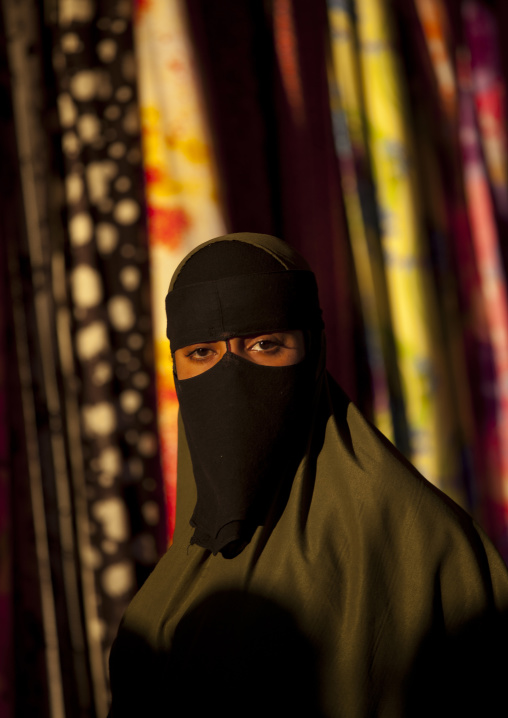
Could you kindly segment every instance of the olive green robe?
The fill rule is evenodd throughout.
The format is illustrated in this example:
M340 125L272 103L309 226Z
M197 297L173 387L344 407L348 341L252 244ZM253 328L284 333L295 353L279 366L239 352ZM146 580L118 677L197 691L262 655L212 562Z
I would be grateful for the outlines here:
M210 715L318 715L349 718L454 715L507 715L503 692L506 664L506 612L508 608L508 574L504 563L479 526L455 504L420 476L360 413L325 372L318 383L315 414L308 446L293 482L268 519L238 556L229 560L189 543L194 530L188 524L197 498L183 426L179 436L177 518L174 542L127 609L111 658L113 718L132 715L193 715L209 708ZM262 711L256 698L276 672L269 662L281 647L270 648L272 629L263 635L264 615L260 608L258 630L232 643L222 638L235 614L226 596L259 596L291 617L313 650L318 681L315 704L304 695L305 676L295 670L293 682L281 671L281 696L262 698ZM213 594L224 597L224 615L210 612L212 626L204 627L202 614L190 614L184 670L178 673L179 658L171 648L176 627L188 611ZM252 635L262 636L265 647L245 669L234 670L251 650ZM271 666L238 689L242 672L255 673L257 663ZM276 660L281 667L291 666L291 654ZM213 634L204 648L198 637ZM291 697L303 700L300 712ZM253 619L251 605L245 623ZM309 683L315 679L309 668Z

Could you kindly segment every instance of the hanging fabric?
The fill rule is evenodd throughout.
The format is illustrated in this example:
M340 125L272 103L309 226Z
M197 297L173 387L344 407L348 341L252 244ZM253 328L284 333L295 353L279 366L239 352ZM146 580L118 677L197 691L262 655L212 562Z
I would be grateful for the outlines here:
M14 677L13 604L14 600L12 574L12 518L9 509L11 505L11 477L9 461L10 430L8 396L8 352L7 319L8 293L7 258L4 243L0 251L0 393L0 624L3 628L0 634L0 717L5 718L14 718ZM0 236L6 236L4 225L0 223ZM0 126L0 131L7 129Z
M480 426L482 447L485 453L486 474L479 478L480 505L483 510L483 516L503 556L508 558L508 506L505 489L508 484L508 456L505 448L508 444L508 298L493 205L481 148L481 143L475 113L471 67L467 55L461 52L458 59L460 136L467 208L478 275L477 340L480 353L480 389L482 397L482 421Z
M445 155L451 181L442 189L448 205L450 238L456 258L455 269L461 304L469 384L464 379L456 394L462 420L469 415L467 432L472 452L472 466L469 502L470 508L487 529L506 559L506 511L504 504L502 445L503 409L503 343L506 332L506 299L505 274L500 237L504 225L502 213L505 142L502 120L504 109L502 101L503 84L493 15L483 3L467 2L462 5L452 32L445 5L439 0L419 0L416 4L444 114ZM470 391L475 412L462 402ZM455 79L454 51L457 57L458 83ZM489 173L489 155L494 163Z
M426 45L435 75L436 84L445 114L450 122L455 119L457 107L457 89L453 61L449 49L449 38L446 8L442 0L415 0L415 6L418 17L421 24Z
M418 0L413 7L405 5L401 24L410 30L404 50L411 98L415 141L414 146L418 171L423 223L430 251L432 273L439 304L444 354L447 360L451 403L454 408L458 470L466 499L464 507L473 512L477 504L476 477L479 457L477 452L475 419L472 392L468 340L464 319L468 301L462 252L468 243L467 219L465 213L457 133L457 86L453 61L451 28L446 8L441 0Z
M18 676L16 706L26 716L47 712L52 717L105 715L109 701L107 665L109 650L125 607L156 562L166 544L154 398L150 302L146 291L148 271L135 69L131 29L130 4L48 2L42 5L29 1L3 4L15 134L12 154L15 216L7 229L10 303L16 351L13 373L19 376L19 408L13 407L15 452L12 504L15 520L13 578L17 601L14 607L15 657ZM49 59L43 52L48 44L52 51Z
M410 458L417 468L431 481L464 504L465 500L459 481L453 412L449 396L449 386L439 329L437 303L428 266L428 253L423 237L417 186L405 95L400 72L400 61L393 47L391 19L388 6L384 1L357 0L358 32L369 141L381 223L381 235L397 354L397 359L402 378L411 446Z
M505 97L506 83L502 76L497 21L491 9L483 3L476 0L466 0L463 4L464 33L469 49L471 60L471 79L483 155L485 159L485 166L492 189L495 210L504 223L508 221L508 159L507 150Z
M364 389L364 382L357 380L363 375L355 361L355 341L356 315L351 278L351 263L347 241L347 234L331 125L326 60L326 48L323 43L326 31L326 7L318 3L310 4L303 1L273 0L270 17L272 27L275 59L275 98L279 144L279 171L282 237L303 254L316 274L325 323L328 330L328 365L332 373L353 398L357 398L358 388Z
M365 132L365 115L361 85L357 39L353 3L337 4L331 1L327 3L331 42L329 77L331 109L336 149L340 168L342 190L366 333L366 347L372 379L373 419L380 430L395 443L403 453L409 454L406 419L402 402L400 382L395 361L395 351L390 321L388 299L379 234L379 224L370 169Z
M176 493L177 400L174 387L172 362L166 334L165 300L170 278L179 262L194 246L208 239L226 233L225 222L219 201L219 188L206 112L196 67L195 53L189 33L185 7L179 0L155 0L149 3L138 3L134 23L141 112L143 159L146 192L151 277L151 298L154 320L154 336L159 432L166 497L169 541L173 533Z

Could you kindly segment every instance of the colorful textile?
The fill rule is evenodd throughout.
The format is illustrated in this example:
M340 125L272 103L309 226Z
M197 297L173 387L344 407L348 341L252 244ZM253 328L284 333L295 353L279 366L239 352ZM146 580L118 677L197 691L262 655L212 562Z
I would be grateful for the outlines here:
M330 119L329 96L325 45L326 5L302 1L274 0L270 17L273 32L275 89L273 100L277 113L280 202L280 236L299 251L309 263L317 277L324 320L328 330L328 365L333 375L354 399L364 388L355 360L354 338L356 307L352 302L352 270L333 135Z
M470 228L478 274L477 294L476 335L480 351L482 411L479 424L481 446L484 452L486 473L479 478L480 503L483 510L483 517L503 555L508 556L508 310L508 296L493 206L481 149L480 139L476 123L471 70L466 55L460 57L459 72L460 103L459 107L461 148L464 171L464 183Z
M454 422L456 429L456 445L459 473L467 501L464 506L477 516L477 476L482 476L481 453L478 449L472 394L474 390L471 380L476 374L472 364L471 338L467 330L469 323L466 318L470 305L470 277L474 267L466 259L466 251L470 244L462 184L457 131L457 89L452 48L453 41L446 5L440 0L417 0L415 9L407 6L406 23L411 36L411 59L408 69L408 83L412 97L412 122L415 134L415 150L419 175L420 200L423 224L430 249L433 276L438 299L443 340L443 348L447 361Z
M451 166L452 183L443 192L448 195L451 237L456 255L456 280L460 290L470 386L458 386L457 396L462 401L470 389L474 407L467 432L473 455L470 507L488 529L504 557L508 558L507 531L507 515L505 495L506 471L503 454L505 416L503 378L505 371L503 356L506 350L506 271L501 240L506 188L505 178L506 162L503 89L496 26L492 12L484 3L464 2L461 8L467 47L459 46L456 52L458 60L458 83L454 80L455 71L452 65L450 27L443 4L438 0L419 0L416 4L443 107L447 115L444 131L448 141L446 160ZM471 413L466 406L461 406L461 419ZM451 104L452 89L458 85L459 93ZM458 112L458 119L449 111L452 105Z
M396 395L400 395L397 379L393 377L390 387L387 366L393 367L394 351L391 333L387 294L373 188L369 174L365 133L365 118L360 80L359 58L355 38L352 5L329 1L328 10L331 40L330 95L335 142L340 168L346 215L362 306L366 335L366 342L373 387L373 418L378 428L405 452L409 447L401 435L400 424L406 420L399 410L397 417Z
M471 57L471 79L482 148L488 177L492 187L495 209L504 220L508 220L508 162L506 128L506 82L502 75L499 50L498 28L495 17L491 9L483 3L476 0L465 0L462 10L465 34Z
M16 654L16 710L21 715L105 715L108 703L107 657L113 636L130 597L152 569L166 543L155 411L147 253L136 82L129 3L116 3L114 11L107 2L58 3L44 15L45 28L38 3L26 1L3 4L15 134L7 151L12 212L3 207L8 252L15 362L9 368L13 376L10 412L13 442L11 501L13 520L14 643ZM43 56L42 31L51 48L51 62Z
M407 116L406 100L400 72L400 60L392 46L392 31L388 5L383 1L357 0L357 18L368 133L381 225L381 233L392 319L410 436L410 458L418 469L430 480L462 503L464 499L457 478L456 448L454 444L454 430L445 365L438 325L437 304L428 263L428 251L424 242L418 203L417 183Z
M141 112L143 157L147 206L151 280L151 298L153 310L159 432L166 496L169 541L173 533L176 488L177 402L174 386L171 356L166 335L165 298L173 271L186 253L200 242L225 233L225 225L218 199L219 193L202 93L196 72L195 54L188 32L184 4L176 0L146 0L138 3L134 24Z
M454 120L456 112L457 92L453 61L450 55L449 46L450 41L445 7L442 0L415 0L415 5L422 28L427 48L435 75L436 85L444 108L449 120Z

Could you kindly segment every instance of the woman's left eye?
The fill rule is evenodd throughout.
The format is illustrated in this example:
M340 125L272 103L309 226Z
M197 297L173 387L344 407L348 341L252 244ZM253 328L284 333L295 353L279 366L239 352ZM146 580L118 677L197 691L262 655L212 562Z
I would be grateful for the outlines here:
M270 340L260 340L250 347L250 351L270 352L269 351L273 352L279 349L279 345L275 342Z
M195 349L186 356L196 360L202 360L208 358L212 354L212 350L206 347L200 347Z

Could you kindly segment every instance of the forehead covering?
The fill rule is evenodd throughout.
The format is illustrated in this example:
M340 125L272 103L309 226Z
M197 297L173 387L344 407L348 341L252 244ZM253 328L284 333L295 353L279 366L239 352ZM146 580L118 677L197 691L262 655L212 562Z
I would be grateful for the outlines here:
M213 239L199 246L188 255L175 271L166 300L167 334L173 351L197 342L212 341L257 333L298 329L321 329L322 323L315 278L305 261L282 240L264 234L236 233Z

